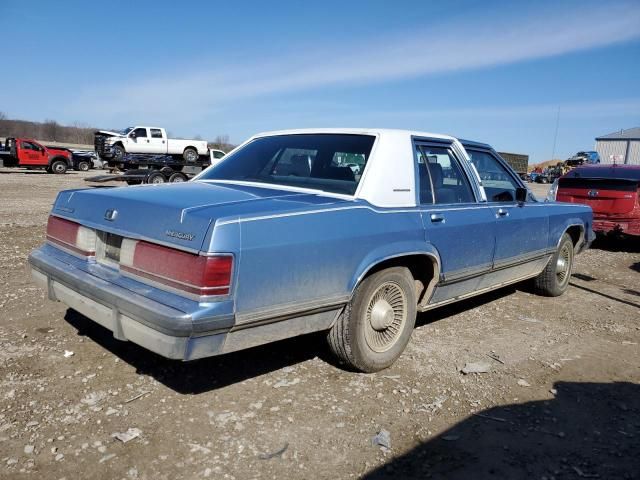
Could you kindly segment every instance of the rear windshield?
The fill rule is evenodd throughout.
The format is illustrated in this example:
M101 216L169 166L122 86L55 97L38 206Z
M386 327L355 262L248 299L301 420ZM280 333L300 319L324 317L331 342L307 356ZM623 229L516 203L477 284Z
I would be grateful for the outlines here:
M231 180L257 182L276 185L291 186L315 189L328 192L351 195L355 192L371 152L375 137L368 135L334 134L293 134L257 138L232 154L225 156L222 162L204 172L198 180Z
M640 168L621 166L605 166L601 167L595 166L584 166L586 167L577 168L567 173L563 178L599 179L624 179L640 181Z
M590 189L607 190L630 191L636 191L639 180L626 179L604 178L576 178L564 177L559 179L559 188L577 188Z

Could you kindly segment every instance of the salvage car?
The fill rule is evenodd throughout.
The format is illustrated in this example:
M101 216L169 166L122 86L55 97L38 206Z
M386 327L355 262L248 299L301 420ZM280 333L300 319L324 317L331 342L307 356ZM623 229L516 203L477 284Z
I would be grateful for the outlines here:
M128 340L168 358L190 360L230 352L311 332L326 331L330 348L347 367L370 373L390 366L406 348L418 313L511 284L531 279L537 293L558 297L568 288L575 254L586 248L593 239L591 208L581 205L537 202L518 177L490 146L443 135L398 130L318 129L263 133L253 137L187 183L60 191L49 218L45 243L28 256L33 276L52 300L58 300L112 331L116 339ZM360 174L337 159L360 155L364 160ZM503 173L485 185L481 179L489 171Z
M202 140L190 139L173 139L168 137L165 129L159 127L138 126L127 128L121 131L111 131L101 130L94 133L94 145L96 153L102 158L106 159L115 164L122 161L126 153L154 155L169 155L182 159L188 163L195 163L201 157L208 157L209 153L207 142Z
M552 186L548 196L549 200L584 204L590 206L594 213L593 229L597 234L618 233L635 236L640 236L640 165L617 165L593 165L577 167L558 179Z

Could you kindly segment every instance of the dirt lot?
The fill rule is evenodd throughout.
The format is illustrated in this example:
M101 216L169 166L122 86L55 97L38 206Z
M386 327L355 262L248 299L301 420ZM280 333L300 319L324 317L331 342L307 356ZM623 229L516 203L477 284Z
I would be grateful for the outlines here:
M134 345L114 340L109 332L48 299L30 281L24 265L29 251L42 243L47 214L57 190L83 186L82 174L55 175L0 172L0 478L126 478L163 479L186 478L489 478L581 479L640 478L640 248L630 242L602 242L577 258L576 274L566 295L556 299L535 297L525 287L509 288L421 316L409 347L394 367L372 376L349 372L336 365L325 346L323 335L312 335L233 354L186 364L165 360ZM490 373L464 375L459 372L466 362L490 362ZM384 428L390 435L390 449L372 445L372 438ZM136 437L125 443L112 436L130 429Z

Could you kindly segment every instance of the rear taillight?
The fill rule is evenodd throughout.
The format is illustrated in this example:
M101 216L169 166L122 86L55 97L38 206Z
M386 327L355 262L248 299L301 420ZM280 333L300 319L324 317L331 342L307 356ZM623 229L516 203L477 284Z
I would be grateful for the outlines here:
M227 295L230 289L233 265L233 257L229 255L202 256L142 241L124 239L121 246L120 255L120 267L121 271L148 279L175 289L199 296Z
M49 242L66 249L72 253L83 256L95 256L96 234L95 230L85 227L77 223L57 217L49 216L46 233L46 237Z

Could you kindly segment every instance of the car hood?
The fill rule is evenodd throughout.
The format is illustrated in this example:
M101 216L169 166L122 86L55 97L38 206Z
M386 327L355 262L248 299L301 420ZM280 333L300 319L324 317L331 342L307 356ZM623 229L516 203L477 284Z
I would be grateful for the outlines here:
M346 202L332 197L277 189L197 181L175 184L134 186L114 188L99 188L63 191L58 196L53 208L53 213L90 227L128 237L173 244L181 248L192 250L201 250L211 226L219 219L235 219L243 215L270 214L318 207Z
M126 136L118 132L113 131L101 130L100 130L95 133L111 137L119 137L123 138Z

